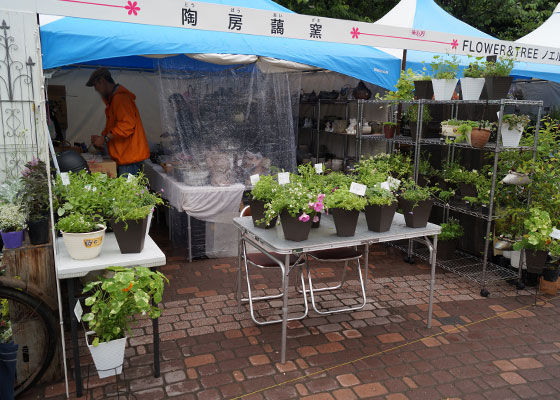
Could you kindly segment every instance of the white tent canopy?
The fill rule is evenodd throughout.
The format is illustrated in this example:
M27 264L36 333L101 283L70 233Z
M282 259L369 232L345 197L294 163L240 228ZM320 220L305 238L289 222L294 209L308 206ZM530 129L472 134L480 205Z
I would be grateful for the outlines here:
M515 41L519 43L539 45L551 47L560 47L560 2L556 7L553 13L543 24L533 31L520 39Z

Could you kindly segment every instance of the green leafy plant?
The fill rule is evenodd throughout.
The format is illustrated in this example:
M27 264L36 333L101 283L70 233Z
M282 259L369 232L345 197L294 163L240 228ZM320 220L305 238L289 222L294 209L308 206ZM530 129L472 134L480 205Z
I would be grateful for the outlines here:
M397 123L392 122L388 121L390 122L384 122L383 125L386 126L396 127L397 125Z
M432 189L428 187L422 187L417 185L414 181L410 180L405 182L401 185L401 191L400 196L405 200L412 202L416 206L420 201L424 201L430 199L432 195Z
M530 121L530 117L527 115L505 114L503 115L502 121L504 125L507 125L511 128L509 129L517 127L521 125L524 128L528 125Z
M22 189L22 182L18 179L7 179L2 183L0 185L0 204L19 204L20 200L19 195Z
M405 114L408 120L412 122L417 122L418 120L418 107L420 107L416 104L412 104L407 110ZM423 123L427 123L431 121L432 119L428 105L424 105L423 108L423 112L422 121Z
M524 221L524 225L526 232L519 241L514 244L514 250L518 250L525 249L537 251L550 251L555 255L559 254L560 246L558 241L549 237L553 230L553 225L550 216L546 211L534 207L530 209L529 214Z
M94 220L94 218L88 215L76 212L65 216L58 221L56 225L56 228L61 231L67 233L85 233L94 232L100 230L103 226Z
M456 56L448 57L450 56L444 57L437 55L435 55L432 62L430 64L432 71L432 79L456 79L457 75L459 64L458 60Z
M325 199L325 207L328 209L336 208L340 208L346 210L355 210L362 211L365 207L367 205L367 201L365 197L357 195L349 191L348 189L340 188L331 193L327 193Z
M35 221L45 218L45 214L49 207L49 203L48 180L46 166L44 162L35 158L27 163L24 168L20 180L22 186L18 194L19 199L23 205L30 221Z
M286 210L292 217L296 217L302 214L309 216L313 216L315 212L320 211L315 209L314 205L319 199L305 183L301 181L294 181L292 178L290 183L283 185L276 191L274 196L266 206L265 217L260 223L269 223L283 211Z
M444 203L448 203L451 198L455 195L455 190L439 190L438 195L437 193L438 198L444 202Z
M126 268L122 267L111 267L107 269L115 274L111 277L100 277L95 281L88 283L83 290L83 294L90 294L85 300L85 305L90 307L90 312L83 315L82 319L95 334L92 345L96 346L100 343L122 338L128 331L129 335L137 314L146 314L152 319L157 318L161 315L161 311L156 305L161 302L165 283L169 283L168 279L158 271L152 271L145 267ZM152 301L156 304L152 306Z
M262 175L259 180L254 186L251 192L252 198L257 200L268 201L273 198L275 193L279 187L277 180L274 176L266 175Z
M390 100L414 100L414 75L411 69L406 70L408 71L401 71L400 77L395 86L396 90L387 92L383 97L379 96L379 93L375 94L377 99Z
M60 217L72 212L88 215L100 222L104 221L107 211L114 200L108 189L109 179L106 174L98 173L91 174L85 171L81 171L78 173L68 173L69 181L69 185L64 185L60 176L58 174L54 188L54 206L57 212Z
M463 76L469 78L482 78L484 75L485 70L485 65L480 61L485 57L476 57L474 61L470 63L468 67L463 70ZM473 56L469 56L470 59Z
M8 299L0 299L0 343L7 343L11 341L13 335L10 316L9 311L9 304Z
M10 204L0 205L0 231L5 232L15 232L24 230L26 227L26 216L25 212L20 205Z
M484 77L505 77L509 76L514 66L514 60L511 58L504 57L506 58L501 58L496 61L486 61L484 71Z
M425 66L423 66L422 71L414 75L414 81L431 81L432 77L428 74L427 69Z
M445 241L456 239L462 237L464 233L463 228L457 219L450 218L448 222L441 224L441 232L438 236L438 240Z
M368 205L378 205L376 206L390 205L396 201L396 198L392 191L391 191L377 187L369 187L366 191L366 199Z

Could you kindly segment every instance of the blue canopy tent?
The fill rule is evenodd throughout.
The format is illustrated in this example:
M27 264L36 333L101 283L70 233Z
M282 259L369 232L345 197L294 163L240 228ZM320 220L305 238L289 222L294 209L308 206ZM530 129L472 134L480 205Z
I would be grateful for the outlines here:
M392 88L398 79L400 62L397 58L377 49L368 46L328 43L282 38L262 37L224 32L217 32L116 22L83 19L66 17L41 26L41 38L43 53L43 68L48 69L63 66L79 64L88 64L121 67L154 68L156 61L140 56L145 55L177 55L203 53L238 54L264 56L308 65L336 72L369 82L385 88ZM213 3L218 3L284 12L292 12L269 0L248 1L240 0L212 0ZM193 62L193 68L199 68L203 65ZM185 57L185 64L193 61Z
M495 38L465 23L449 14L432 0L402 0L382 18L375 23L378 24L403 27L420 30L429 30L468 36L496 39ZM529 63L519 63L515 64L511 75L522 78L536 78L560 82L560 67L545 64ZM433 59L434 54L420 51L407 51L406 68L412 68L414 72L421 71L425 64L429 71L429 64ZM388 53L397 57L402 57L402 51L395 49L382 49ZM468 57L460 56L461 69L469 64Z

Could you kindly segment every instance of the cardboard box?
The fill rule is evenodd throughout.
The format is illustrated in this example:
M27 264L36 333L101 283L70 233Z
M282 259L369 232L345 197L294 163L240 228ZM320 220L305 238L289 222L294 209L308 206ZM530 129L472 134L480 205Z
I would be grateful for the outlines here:
M104 159L101 161L88 161L88 166L91 173L97 172L106 173L109 177L114 178L117 176L117 165L115 161L108 159Z
M555 282L551 282L547 281L542 277L540 277L540 283L539 288L541 293L551 295L556 295L558 290L558 284L560 283L560 279L559 279Z

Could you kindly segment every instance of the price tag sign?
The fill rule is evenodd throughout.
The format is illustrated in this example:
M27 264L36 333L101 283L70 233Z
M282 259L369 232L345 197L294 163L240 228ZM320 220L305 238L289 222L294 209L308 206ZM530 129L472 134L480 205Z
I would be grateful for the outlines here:
M133 178L133 175L129 173L127 178L127 182L131 182Z
M288 172L284 172L282 173L278 173L278 181L280 185L282 185L290 183L290 173Z
M251 175L250 178L251 185L256 185L257 181L258 183L260 179L260 175L258 174L254 174L256 175Z
M67 172L64 172L60 174L61 176L62 184L65 186L70 184L70 181L69 176Z
M391 187L389 183L389 182L386 181L381 183L380 182L379 187L382 189L389 191L391 191Z
M74 312L78 322L80 322L83 314L83 310L80 301L78 300L74 308Z
M352 182L350 188L350 192L360 196L364 196L366 192L367 186L365 185L354 182Z
M551 238L555 239L560 240L560 230L559 230L555 228L554 228L551 234L550 235Z
M323 164L321 163L314 165L316 173L319 174L323 173Z

